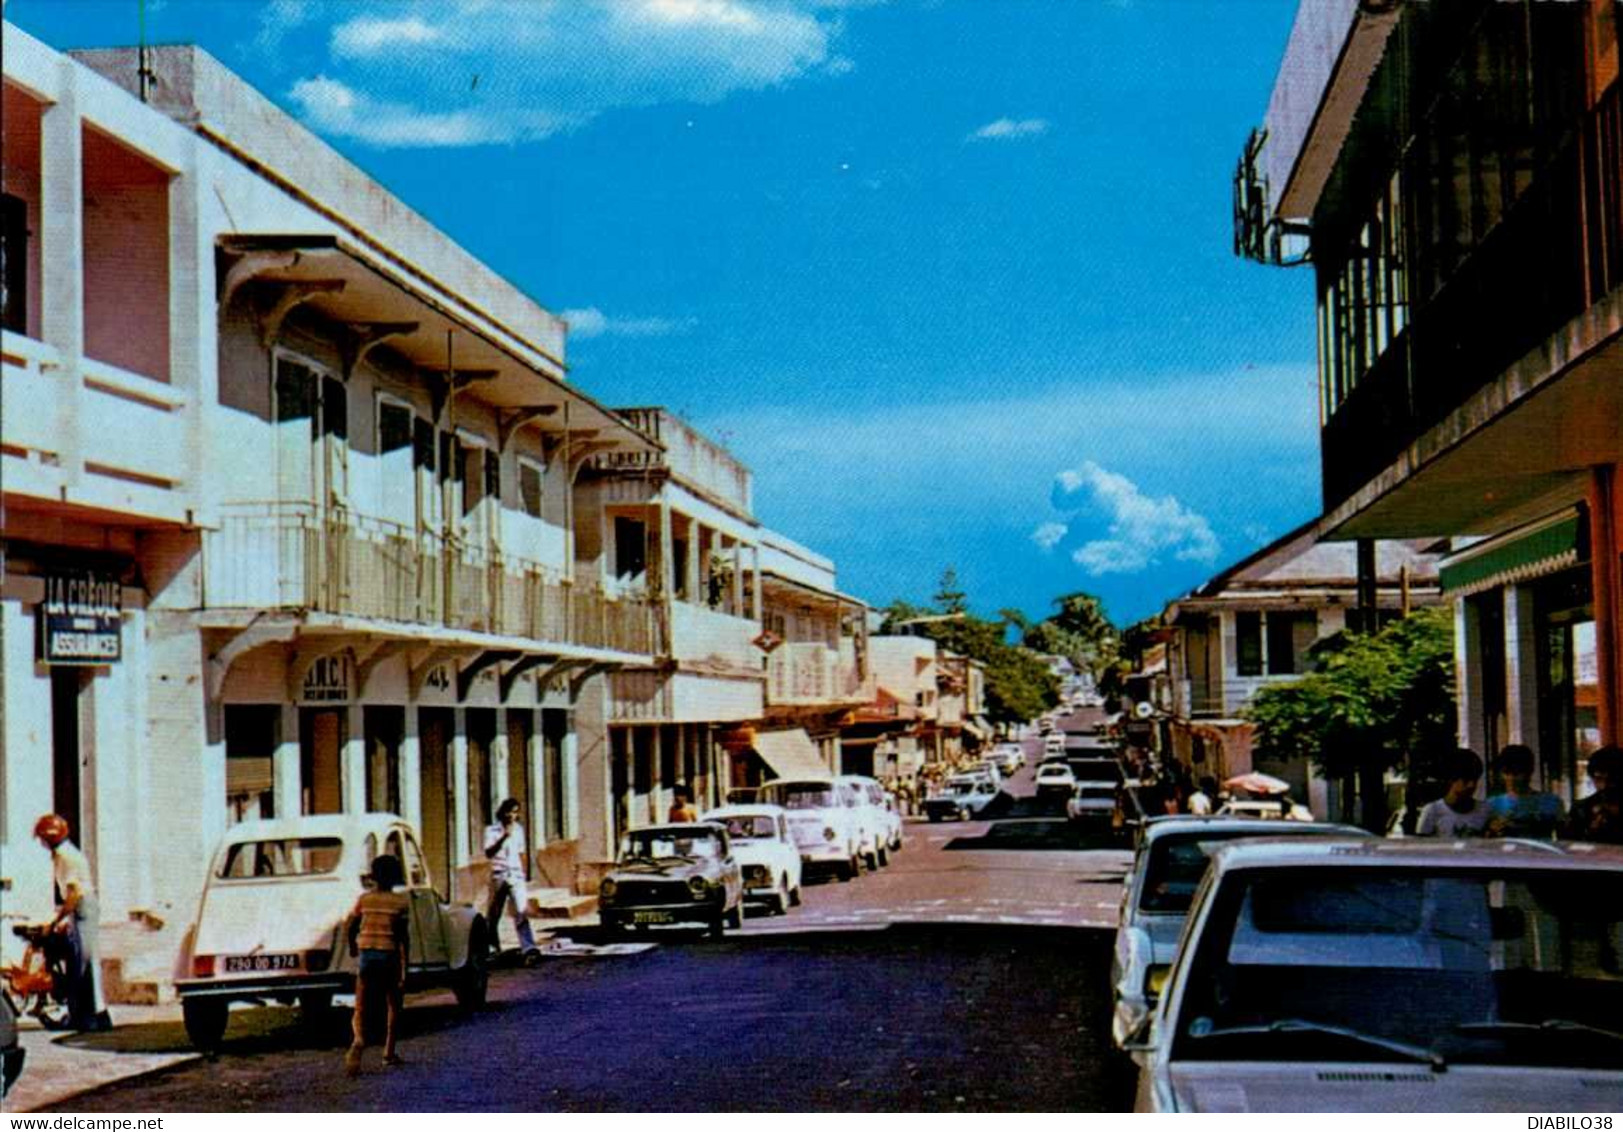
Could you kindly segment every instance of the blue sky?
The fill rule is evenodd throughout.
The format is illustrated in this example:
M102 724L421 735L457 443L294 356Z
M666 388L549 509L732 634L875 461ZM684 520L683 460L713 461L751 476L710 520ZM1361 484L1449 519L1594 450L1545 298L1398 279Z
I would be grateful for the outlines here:
M1041 616L1055 595L1081 588L1101 595L1119 623L1137 618L1317 512L1318 480L1311 275L1250 265L1230 255L1230 174L1249 129L1260 123L1295 8L1294 0L566 0L439 0L435 3L145 0L151 42L198 42L548 308L570 315L573 380L608 404L667 404L754 468L757 512L766 523L836 559L843 588L875 603L927 597L950 562L978 612L1013 606ZM9 0L5 16L58 48L135 42L139 0Z

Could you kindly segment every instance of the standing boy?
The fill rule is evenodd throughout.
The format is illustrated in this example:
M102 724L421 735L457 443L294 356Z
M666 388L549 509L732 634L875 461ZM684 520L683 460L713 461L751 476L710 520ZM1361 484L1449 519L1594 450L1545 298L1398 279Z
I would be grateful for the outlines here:
M492 931L496 930L504 914L510 914L526 966L536 966L541 959L527 916L528 900L525 867L526 844L524 826L519 822L520 804L515 798L507 798L498 806L496 823L486 828L484 839L484 854L491 863L490 894L487 916Z

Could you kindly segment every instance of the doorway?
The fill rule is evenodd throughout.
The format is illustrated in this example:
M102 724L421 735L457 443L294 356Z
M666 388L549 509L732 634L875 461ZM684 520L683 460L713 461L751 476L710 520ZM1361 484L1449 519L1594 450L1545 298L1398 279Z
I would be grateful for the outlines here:
M431 872L437 884L446 886L439 891L449 892L451 873L451 800L449 754L454 728L454 712L450 708L418 708L420 757L421 843Z
M54 812L68 821L72 840L83 849L86 839L83 822L84 774L88 759L84 722L88 698L84 695L94 675L91 670L70 664L50 667L52 718L52 803Z
M339 708L302 708L300 712L301 786L301 809L303 814L325 814L342 812L341 774L341 750L346 737L346 710Z

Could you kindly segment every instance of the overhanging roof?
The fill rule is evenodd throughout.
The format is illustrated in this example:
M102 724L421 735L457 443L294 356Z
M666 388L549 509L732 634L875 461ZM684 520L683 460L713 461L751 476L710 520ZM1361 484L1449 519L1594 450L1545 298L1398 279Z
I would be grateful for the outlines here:
M804 729L789 729L780 731L757 731L752 744L753 748L779 778L792 778L827 775L831 770L823 761L818 749Z

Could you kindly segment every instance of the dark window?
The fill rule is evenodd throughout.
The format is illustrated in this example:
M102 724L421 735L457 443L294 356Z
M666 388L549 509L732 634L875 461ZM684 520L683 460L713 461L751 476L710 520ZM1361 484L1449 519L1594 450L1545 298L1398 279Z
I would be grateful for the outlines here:
M312 419L312 436L315 429L315 412L317 396L315 374L307 367L290 359L282 358L277 360L276 375L276 418L279 423L305 419Z
M432 469L435 465L434 427L427 421L419 418L413 418L412 425L413 462L416 469Z
M538 518L542 517L542 472L536 465L521 461L519 468L520 505L524 513L532 517Z
M562 839L565 835L566 800L564 796L564 741L568 733L568 713L562 710L544 709L542 715L542 735L544 758L544 786L545 812L543 829L545 840L549 842Z
M1295 647L1295 628L1297 616L1287 613L1275 613L1268 616L1266 624L1267 654L1267 670L1270 675L1292 675L1298 671Z
M0 326L14 333L25 334L27 318L27 243L28 239L26 203L18 197L0 194Z
M618 578L636 577L646 571L646 528L644 523L638 520L617 515L614 520L615 528L615 571Z
M1257 676L1263 673L1262 619L1260 612L1238 612L1236 616L1237 650L1237 673L1242 676Z
M484 455L484 495L500 500L500 458L494 451L487 450Z
M687 572L688 550L688 540L684 538L672 538L672 545L674 596L680 600L688 600Z
M439 459L438 466L439 478L441 482L451 479L457 466L457 458L460 446L454 434L449 432L442 431L439 435Z
M341 381L326 376L322 381L322 434L343 440L348 438L348 425L347 390Z
M414 416L409 408L390 402L381 402L379 408L379 454L387 454L413 445L413 432Z

